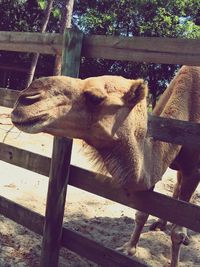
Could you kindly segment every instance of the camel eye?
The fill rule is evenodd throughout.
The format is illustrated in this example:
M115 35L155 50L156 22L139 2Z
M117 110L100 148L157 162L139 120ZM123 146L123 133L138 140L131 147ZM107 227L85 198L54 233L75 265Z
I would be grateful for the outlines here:
M41 94L39 93L33 93L31 94L22 94L19 96L19 100L21 104L26 105L31 105L39 101L41 97Z
M94 91L88 90L89 91L85 91L84 94L86 101L86 103L95 105L99 105L100 104L105 100L106 96L102 94L102 93L98 91Z

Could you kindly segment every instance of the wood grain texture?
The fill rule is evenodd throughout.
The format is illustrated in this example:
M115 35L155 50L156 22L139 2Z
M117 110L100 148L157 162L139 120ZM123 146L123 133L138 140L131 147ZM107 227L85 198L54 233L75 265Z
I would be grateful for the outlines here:
M16 101L18 97L19 93L19 91L15 90L8 89L4 88L0 88L0 106L8 107L9 108L13 108L14 104Z
M127 196L123 189L116 188L113 184L111 178L100 174L94 173L71 165L70 172L70 177L69 184L84 190L130 207L167 220L186 227L198 232L200 232L200 207L196 205L186 203L186 202L176 200L159 193L155 192L140 192Z
M54 33L48 33L26 32L10 32L0 31L0 50L10 51L21 52L37 52L43 54L51 54L62 53L62 47L63 39L62 35Z
M165 142L177 144L184 145L196 148L200 147L200 123L196 123L167 118L154 116L153 115L149 115L148 120L148 135L152 137L156 140L164 141Z
M129 37L115 36L93 35L88 36L84 35L83 44L82 56L94 58L100 58L116 60L153 63L174 64L196 65L200 65L200 39L186 39L151 37ZM37 52L43 54L51 54L62 53L63 37L59 34L46 33L14 32L0 32L0 50L24 52Z
M40 264L41 267L57 267L58 265L59 251L62 232L62 226L66 196L67 187L69 175L69 171L71 155L72 144L72 140L63 138L54 137L53 151L51 164L48 191L45 220L41 255ZM62 74L73 77L78 77L81 56L82 38L82 33L74 31L68 29L65 34L64 43L62 66Z
M136 209L146 212L153 215L170 221L177 224L182 225L195 231L200 232L200 207L195 205L173 199L162 194L154 192L143 192L127 197L123 190L114 187L109 177L71 165L70 167L69 180L69 184L75 187L106 198L127 206ZM51 159L47 157L40 155L4 144L0 144L0 160L2 160L44 175L48 177ZM30 162L26 160L30 158ZM12 158L9 156L12 155Z
M83 49L82 55L86 57L97 58L101 58L115 60L129 61L140 62L152 63L175 64L196 65L200 65L200 40L170 38L148 37L130 37L114 36L94 35L89 36L84 36Z
M72 30L73 29L68 29L65 34L64 39L65 49L63 50L62 63L63 61L62 68L62 75L68 76L76 78L79 76L80 63L81 57L82 47L83 35L81 32Z
M50 171L48 189L46 208L43 235L42 248L40 262L40 267L54 267L58 266L58 260L59 254L60 244L62 233L62 227L64 210L68 180L69 169L71 153L72 144L71 140L60 138L54 138L53 151L52 155Z
M19 148L7 144L1 143L0 144L0 160L26 169L40 174L42 175L49 176L50 167L51 161L51 159L47 157Z
M138 262L132 258L118 252L112 249L105 247L101 244L88 238L80 233L68 229L63 227L62 231L62 235L61 244L66 248L102 266L108 267L147 267L146 265ZM44 220L43 216L20 205L5 198L0 196L0 213L12 220L22 225L32 231L36 233L41 235L43 230Z

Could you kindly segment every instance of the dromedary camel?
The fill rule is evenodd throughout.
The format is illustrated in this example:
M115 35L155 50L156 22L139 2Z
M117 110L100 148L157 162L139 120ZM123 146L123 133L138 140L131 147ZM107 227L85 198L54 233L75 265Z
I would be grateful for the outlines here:
M107 170L113 177L115 182L128 194L140 190L152 190L157 181L161 179L169 165L178 170L178 181L174 191L174 196L182 200L189 201L200 180L199 167L199 151L186 147L153 140L147 136L147 106L146 102L147 86L142 79L131 80L115 76L102 76L83 80L67 77L49 77L36 80L25 90L21 93L12 113L12 122L21 130L30 133L46 132L58 136L82 139L95 148L100 158L103 162ZM200 68L183 66L160 99L152 114L160 116L188 121L200 122ZM188 243L186 228L174 225L172 229L172 253L171 266L178 266L180 247L182 243ZM148 215L142 212L136 212L135 227L130 240L123 246L123 250L130 254L134 254L139 237ZM162 226L166 223L161 220L153 226Z

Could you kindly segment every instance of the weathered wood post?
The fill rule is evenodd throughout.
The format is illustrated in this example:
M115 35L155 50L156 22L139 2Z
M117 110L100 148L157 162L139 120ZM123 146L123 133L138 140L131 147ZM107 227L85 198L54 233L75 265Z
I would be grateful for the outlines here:
M62 235L62 227L67 188L71 154L72 140L64 138L55 137L54 140L53 149L50 172L49 181L47 200L46 209L45 221L43 233L42 252L41 251L40 267L58 267L60 243ZM62 67L62 75L77 77L79 73L82 43L82 33L68 29L65 33L64 38L63 60Z

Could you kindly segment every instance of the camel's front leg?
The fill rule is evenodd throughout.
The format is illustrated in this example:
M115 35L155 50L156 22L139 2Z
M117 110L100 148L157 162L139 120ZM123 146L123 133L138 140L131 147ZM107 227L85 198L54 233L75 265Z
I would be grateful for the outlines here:
M174 224L171 231L172 248L171 255L171 263L170 267L177 267L179 263L180 254L181 246L182 244L187 245L189 244L189 240L187 234L187 229L184 227L179 226Z
M142 231L145 224L147 220L149 215L140 211L137 211L135 217L135 224L133 232L129 241L122 246L123 247L118 248L118 250L122 251L129 255L134 255L136 251L136 247L140 237Z
M185 227L179 226L174 224L172 227L171 236L172 243L171 258L171 267L177 267L179 262L181 246L182 244L187 245L189 244L189 239L187 234L187 230ZM179 172L179 176L182 176L179 193L179 199L185 201L189 202L191 197L197 186L200 180L200 170L198 169L194 169L192 173L188 174L189 173L185 174L184 172Z
M160 218L158 220L151 224L149 228L152 231L156 231L154 230L161 229L159 230L164 231L166 230L167 222L167 221ZM179 197L180 190L181 186L182 176L180 172L177 172L177 181L173 191L173 195L172 197L176 199L180 198Z

